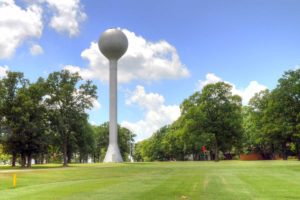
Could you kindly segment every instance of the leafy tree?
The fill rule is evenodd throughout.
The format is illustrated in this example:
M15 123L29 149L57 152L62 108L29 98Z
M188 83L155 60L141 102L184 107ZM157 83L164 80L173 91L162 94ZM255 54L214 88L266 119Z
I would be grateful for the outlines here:
M296 148L298 155L299 160L300 158L300 69L297 70L285 72L283 76L279 79L277 87L273 91L270 100L270 104L268 110L268 117L269 119L267 124L269 129L273 136L273 140L279 141L282 149L283 158L287 160L287 154L288 148L293 142L296 144Z
M204 87L201 94L199 107L201 116L202 127L204 131L212 136L212 145L214 149L215 161L219 161L219 150L222 150L223 152L231 150L233 145L238 145L241 139L242 133L242 118L241 113L242 103L241 97L236 95L232 95L232 86L223 82L219 82L214 84L210 84Z
M101 161L103 160L108 146L109 138L109 122L106 122L97 127L94 127L96 140L96 150L95 155L96 159L95 160ZM122 127L118 124L118 142L120 150L120 152L123 158L123 160L128 160L128 156L131 151L130 149L133 145L135 134L132 133L129 129Z
M0 163L3 164L8 164L11 159L11 156L9 155L4 152L3 145L0 144Z
M211 140L210 135L205 132L202 122L203 114L200 107L201 103L201 92L196 92L188 98L184 100L180 107L181 109L181 117L171 126L175 126L173 129L182 137L183 145L183 150L185 155L193 155L193 160L197 160L204 159L203 154L201 151L202 146L211 147Z
M135 161L139 162L144 161L143 156L143 152L142 154L143 149L143 145L144 147L143 143L145 140L138 142L134 145L133 157Z
M92 127L93 129L95 144L94 157L93 155L94 161L95 162L99 162L103 160L104 158L106 149L108 145L108 134L109 130L108 126L108 122L105 123L99 126L94 126Z
M86 116L85 111L93 106L92 105L93 99L96 98L96 86L91 83L91 81L87 81L80 85L81 78L77 72L73 74L66 70L62 70L64 71L51 73L48 77L47 81L48 97L45 101L47 104L51 122L52 129L57 133L57 135L60 139L60 144L62 148L63 156L63 166L67 166L68 156L67 157L69 143L74 137L72 129L73 125L78 121L75 120L82 118L82 116Z
M15 166L18 153L19 153L22 146L22 141L20 141L18 129L18 122L15 114L18 110L17 96L18 92L21 88L26 88L28 85L28 80L24 78L23 73L17 72L7 72L7 74L0 82L0 109L1 133L2 131L1 139L2 145L3 143L4 152L12 155L12 166Z
M132 155L134 141L134 137L137 136L134 134L128 129L124 127L118 126L118 141L120 149L120 152L123 158L123 160L127 161L131 161L129 159ZM131 152L131 156L130 154Z
M152 137L137 144L135 152L135 156L141 160L185 160L188 156L193 155L194 160L206 159L206 155L203 154L201 150L202 146L205 146L211 149L214 149L215 160L219 160L219 151L230 151L233 147L240 148L240 143L242 136L242 131L241 98L231 93L231 86L225 83L218 83L208 85L200 92L195 93L185 100L181 105L181 114L180 118L167 128L165 127L155 133Z
M245 106L243 109L243 117L244 139L245 143L244 144L247 152L257 152L262 154L265 159L270 159L273 157L276 150L275 138L273 133L268 125L272 123L268 115L270 114L268 110L270 106L271 94L269 90L265 90L256 94L251 98L249 102L249 106Z
M181 120L179 119L169 126L161 142L162 147L160 149L164 151L163 155L165 155L165 159L168 160L184 160L186 155L190 154L189 153L187 149L187 145L189 141L187 141L186 133L183 127L182 128ZM190 145L193 146L194 142Z
M27 167L31 167L31 162L33 154L46 153L48 144L47 140L48 124L46 109L43 101L43 97L45 94L45 83L43 79L39 79L36 83L27 85L29 87L24 87L19 90L16 97L16 104L12 112L13 112L15 120L15 124L14 129L18 137L19 143L20 145L19 152L21 155L21 166L24 167L26 163L26 157L27 159Z
M76 148L78 149L79 159L79 161L80 163L87 162L90 155L94 155L93 154L95 150L95 142L94 133L91 125L88 123L87 118L86 118L79 121L78 121L76 130L74 130L74 134L76 139L75 145L76 143Z
M168 130L168 126L164 126L153 134L149 139L143 141L136 144L136 146L134 156L137 161L144 161L142 160L149 161L161 161L166 160L167 157L166 152L164 148L164 145L162 144L164 140Z

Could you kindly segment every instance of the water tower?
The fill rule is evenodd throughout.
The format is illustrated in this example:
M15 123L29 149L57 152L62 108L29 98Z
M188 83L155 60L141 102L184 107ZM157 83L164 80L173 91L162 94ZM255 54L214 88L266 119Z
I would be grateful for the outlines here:
M107 29L101 36L98 43L99 48L101 52L109 61L109 145L103 162L123 162L122 156L121 156L118 144L118 138L117 115L117 65L118 61L124 54L127 50L128 46L128 41L126 36L121 30L117 29Z

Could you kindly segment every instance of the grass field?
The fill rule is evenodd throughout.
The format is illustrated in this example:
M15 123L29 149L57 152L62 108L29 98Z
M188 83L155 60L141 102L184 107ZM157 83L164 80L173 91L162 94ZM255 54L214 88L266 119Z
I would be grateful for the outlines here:
M17 200L36 199L40 200L51 199L95 199L99 200L128 199L154 200L159 199L163 200L172 199L209 199L213 200L224 199L230 199L234 200L243 199L267 199L271 200L278 199L300 199L300 161L223 161L218 163L212 162L168 162L146 163L102 164L92 164L72 165L68 168L60 168L59 165L52 165L36 166L32 169L17 170L6 167L0 167L0 199L12 199ZM17 173L17 188L12 188L12 174Z

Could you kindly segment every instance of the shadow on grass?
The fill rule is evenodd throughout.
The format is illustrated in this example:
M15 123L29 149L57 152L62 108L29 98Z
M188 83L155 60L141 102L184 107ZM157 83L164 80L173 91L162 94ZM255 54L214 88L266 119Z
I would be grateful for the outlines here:
M66 168L61 165L63 164L39 164L37 165L32 165L32 167L28 168L23 168L20 166L13 167L8 165L0 165L0 173L1 171L2 170L26 170L39 169L43 169L60 168ZM71 165L70 167L72 167Z

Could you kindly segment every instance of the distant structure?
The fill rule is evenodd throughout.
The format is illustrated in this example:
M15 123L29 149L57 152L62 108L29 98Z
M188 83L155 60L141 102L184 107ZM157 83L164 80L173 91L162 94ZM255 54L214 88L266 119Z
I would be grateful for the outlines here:
M123 162L122 156L121 156L118 144L118 138L117 115L117 65L118 59L122 57L127 50L128 46L128 41L126 36L121 30L117 29L107 29L101 36L98 43L99 48L101 52L109 61L109 88L110 92L109 103L110 101L109 110L109 145L103 162Z

